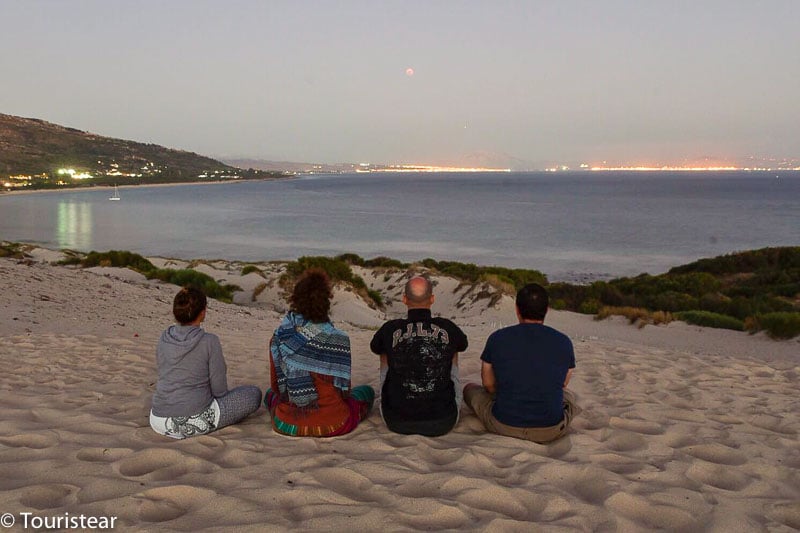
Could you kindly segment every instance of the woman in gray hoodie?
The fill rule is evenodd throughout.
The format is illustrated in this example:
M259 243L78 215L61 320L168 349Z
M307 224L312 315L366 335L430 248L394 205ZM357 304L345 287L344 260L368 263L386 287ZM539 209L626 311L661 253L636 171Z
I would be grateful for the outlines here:
M228 390L226 373L227 369L219 339L216 335L205 332L200 326L206 316L207 300L204 292L195 288L183 288L174 298L173 313L178 324L171 326L162 333L156 350L158 375L150 416L150 425L157 433L179 439L207 433L239 421L256 411L260 406L262 394L258 387L249 385Z

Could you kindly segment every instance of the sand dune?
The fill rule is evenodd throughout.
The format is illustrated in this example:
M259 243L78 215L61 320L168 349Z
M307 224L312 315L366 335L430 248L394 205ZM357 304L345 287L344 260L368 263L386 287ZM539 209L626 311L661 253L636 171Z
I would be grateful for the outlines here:
M270 431L263 409L240 425L181 442L155 435L146 420L155 380L154 345L161 330L171 322L171 301L176 289L119 269L84 270L47 265L52 257L42 252L29 263L0 258L0 484L0 512L13 514L117 516L117 530L229 531L306 529L345 530L436 530L553 531L792 531L800 526L800 343L678 324L637 329L615 320L600 322L572 313L552 313L547 321L573 336L578 366L571 384L584 410L568 437L547 446L487 434L467 407L453 433L437 438L393 434L384 427L376 411L350 436L324 440L284 438ZM229 384L267 384L266 344L284 309L276 282L253 298L255 288L280 274L280 265L264 266L267 274L240 276L241 266L218 262L197 268L246 288L234 306L211 301L205 328L220 335L229 365ZM355 382L377 385L377 359L367 348L374 329L386 317L403 313L398 298L404 272L365 271L359 273L390 302L385 312L373 309L350 292L337 288L334 318L352 337ZM479 381L479 354L492 329L514 322L511 299L477 298L480 290L440 277L434 311L464 324L471 346L461 358L461 379Z

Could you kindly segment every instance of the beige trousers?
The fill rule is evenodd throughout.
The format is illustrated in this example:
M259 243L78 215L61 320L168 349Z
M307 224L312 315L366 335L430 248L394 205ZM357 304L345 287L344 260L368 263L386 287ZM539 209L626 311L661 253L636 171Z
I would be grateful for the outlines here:
M498 421L492 414L492 408L495 402L493 397L484 387L474 384L470 384L465 387L463 397L465 404L471 407L488 431L498 434L530 441L542 444L553 441L563 436L567 431L572 420L581 410L576 403L574 394L564 389L564 419L558 424L548 427L536 427L530 428L509 426Z

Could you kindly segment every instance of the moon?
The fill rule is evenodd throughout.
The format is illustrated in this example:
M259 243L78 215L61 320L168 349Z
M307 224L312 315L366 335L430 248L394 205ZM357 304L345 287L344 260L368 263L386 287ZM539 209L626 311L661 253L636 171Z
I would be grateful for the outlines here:
M410 67L405 70L405 74L409 77L410 77L414 76L415 72L413 68Z

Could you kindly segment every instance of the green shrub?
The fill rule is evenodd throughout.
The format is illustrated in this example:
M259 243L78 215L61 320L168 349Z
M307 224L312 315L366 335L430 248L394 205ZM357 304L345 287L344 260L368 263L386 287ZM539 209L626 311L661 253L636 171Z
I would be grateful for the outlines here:
M405 269L409 267L409 264L402 262L398 260L382 256L380 256L375 258L367 260L362 263L362 266L373 268L381 267L382 268L390 268Z
M777 312L754 316L758 328L766 331L771 338L778 339L790 339L800 334L800 312Z
M681 311L686 311L698 308L698 299L689 294L672 291L666 291L666 292L654 295L647 299L647 308L663 310L672 312Z
M186 269L177 270L173 269L155 269L146 273L147 279L155 279L183 287L191 286L202 290L207 296L227 303L231 303L233 299L233 292L243 290L236 285L230 284L221 285L215 280L206 274L194 270Z
M241 276L245 276L248 274L253 273L257 273L259 276L264 277L264 275L260 268L259 268L255 265L247 265L242 268L241 272Z
M25 253L22 249L22 245L18 243L4 242L0 244L0 257L9 257L17 259L21 259L25 257Z
M288 290L294 279L298 277L306 270L310 268L319 268L325 271L333 282L341 281L349 284L353 286L357 293L367 300L371 300L379 306L382 306L382 299L377 291L371 291L377 293L378 299L373 298L366 284L362 278L354 274L350 266L342 257L358 256L354 254L346 254L340 257L332 258L321 256L305 256L301 257L296 261L289 263L286 268L286 274L282 276L280 281L281 285Z
M82 265L82 258L74 253L65 251L65 256L60 260L55 263L58 265L68 266L75 265Z
M623 316L627 318L630 324L634 324L638 322L640 328L647 324L649 322L650 314L648 310L642 308L626 307L621 307L603 306L598 312L596 316L596 320L602 320L614 315L619 316Z
M463 263L451 261L437 261L431 258L425 258L420 264L425 267L460 280L476 283L480 281L483 276L492 275L511 283L517 290L530 283L537 283L544 286L548 285L546 275L536 270L524 269L516 269L494 266L478 266L472 263Z
M367 293L371 300L376 303L379 307L383 307L384 304L382 296L380 292L372 289L367 289Z
M152 263L141 255L128 251L122 251L113 250L106 252L98 252L92 251L83 259L82 264L84 267L105 266L128 268L145 274L156 269Z
M699 310L708 311L721 314L729 314L727 311L732 300L730 297L717 293L709 293L702 296L699 300Z
M335 257L335 260L343 261L351 265L364 266L365 262L363 258L356 254L352 253L345 253Z
M731 316L708 311L694 310L680 312L675 315L678 319L690 324L706 327L726 329L741 331L745 330L743 321Z
M332 281L344 281L353 283L353 274L349 264L340 259L321 256L302 256L295 261L288 263L286 269L287 273L296 278L309 268L320 268L326 272Z
M772 269L783 270L800 267L800 247L782 247L778 248L767 248L730 254L714 258L701 259L693 263L673 268L668 272L673 273L698 272L707 272L713 274L731 274L743 272L754 272L764 269Z
M579 305L578 312L585 314L597 314L602 306L602 304L599 300L592 298L585 300Z
M651 312L646 309L633 307L616 307L606 306L600 308L595 317L596 320L602 320L613 315L623 316L627 318L630 324L634 324L638 323L638 327L641 328L648 324L665 324L671 322L673 318L670 313L662 311Z
M492 274L483 274L480 279L481 282L484 282L495 288L501 295L505 294L515 298L516 293L516 289L513 281L504 276Z

